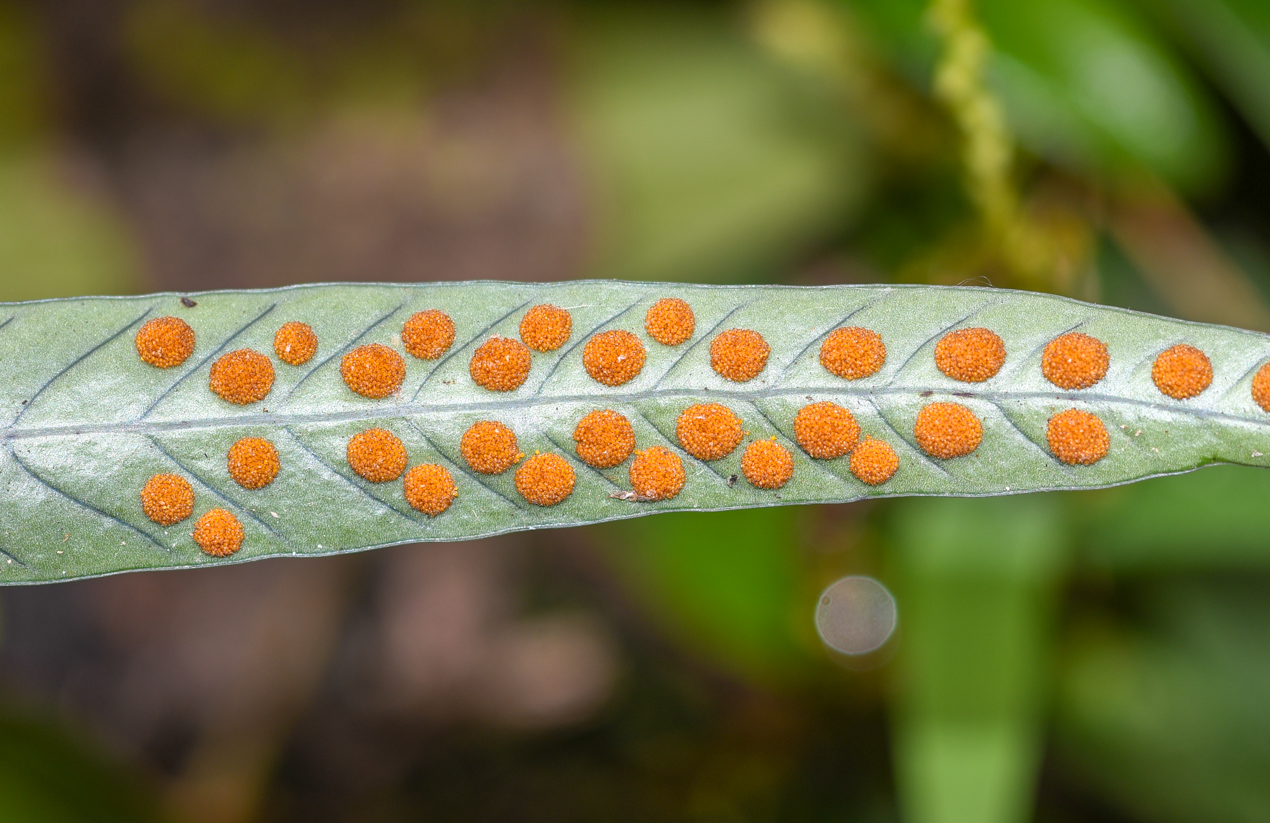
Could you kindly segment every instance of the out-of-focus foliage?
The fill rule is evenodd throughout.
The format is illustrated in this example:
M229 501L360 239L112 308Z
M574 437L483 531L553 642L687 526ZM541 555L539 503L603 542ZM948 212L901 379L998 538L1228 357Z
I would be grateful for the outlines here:
M92 180L76 180L75 156L57 157L44 140L52 129L51 103L43 93L49 80L39 52L39 32L32 12L8 2L0 5L0 278L0 300L11 301L125 291L136 278L136 257L124 226L91 189Z
M159 819L153 804L137 786L134 775L128 774L98 754L85 754L82 742L73 740L46 724L0 717L0 809L7 820L55 823L141 823Z
M854 116L835 105L829 89L770 58L721 9L685 9L641 4L606 7L583 20L587 30L573 67L577 78L576 111L599 202L602 225L594 270L618 279L764 281L772 276L792 252L848 223L860 206L867 178Z

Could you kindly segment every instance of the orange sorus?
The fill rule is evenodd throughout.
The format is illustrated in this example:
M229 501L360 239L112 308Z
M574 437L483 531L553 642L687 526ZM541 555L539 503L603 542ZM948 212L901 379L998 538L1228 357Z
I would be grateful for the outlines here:
M936 365L946 376L964 382L983 382L996 375L1005 362L1006 354L1004 343L997 334L986 328L967 328L949 332L937 344L935 350Z
M852 413L836 403L825 401L811 404L800 409L794 420L795 438L801 448L814 458L823 459L834 459L849 453L857 444L861 430Z
M572 323L570 311L550 304L543 304L532 307L523 317L519 329L521 340L531 349L541 352L548 352L556 350L566 343L571 335Z
M275 374L272 363L267 356L250 349L240 349L221 356L211 367L209 383L210 389L227 402L242 405L258 402L267 396L273 385Z
M693 334L695 327L695 316L689 304L680 298L664 298L659 300L648 309L645 319L645 329L651 338L662 345L677 346L688 340Z
M407 452L401 440L389 431L381 428L372 428L359 433L349 440L346 450L346 458L350 466L358 475L371 482L379 483L395 480L404 473L408 460Z
M969 455L981 444L983 432L982 423L970 409L958 403L936 402L927 405L921 409L917 416L914 428L914 435L921 448L933 457L948 459Z
M575 427L574 437L577 454L586 463L596 468L610 468L619 464L629 457L635 447L635 438L632 426L626 417L615 411L606 409L593 411L584 416Z
M759 332L746 329L731 329L720 333L710 343L711 366L719 375L733 382L747 382L759 374L765 366L770 352L770 347Z
M642 369L646 358L646 352L642 343L633 333L623 330L610 330L595 335L586 343L583 353L583 364L588 374L598 382L611 387L622 385L636 377Z
M144 362L159 368L170 368L182 364L192 353L195 347L195 332L184 320L170 316L166 316L149 320L139 328L135 338L136 349Z
M861 327L837 328L825 339L820 350L820 361L824 368L836 376L851 380L861 379L875 374L885 362L886 348L881 337L877 332Z
M1107 455L1111 443L1104 423L1095 415L1082 410L1070 409L1055 415L1048 421L1047 438L1051 452L1061 461L1070 465L1089 465L1097 462Z
M463 434L460 443L460 448L463 458L474 471L483 474L497 474L507 470L522 456L519 452L516 436L510 428L500 422L492 421L478 421Z
M1045 346L1042 359L1042 371L1047 380L1054 385L1064 389L1072 390L1089 388L1103 379L1109 367L1109 353L1106 345L1099 339L1083 333L1071 332L1056 337Z
M1153 382L1160 392L1172 398L1182 400L1197 396L1205 390L1212 382L1213 372L1210 360L1202 350L1186 344L1178 344L1160 353L1154 361L1151 373Z
M437 359L447 351L454 342L456 331L454 323L448 315L436 308L415 313L404 323L401 335L404 348L415 358L429 360Z
M717 403L691 405L679 415L676 425L676 436L681 447L691 455L701 460L718 460L732 453L742 440L743 433L741 420L733 411Z
M194 493L190 483L183 477L173 474L158 474L151 477L144 486L140 495L144 513L154 522L164 526L170 526L192 515L194 500Z
M457 497L457 488L449 471L440 465L432 464L422 464L412 467L406 474L404 480L404 495L407 501L414 509L434 517L445 511Z
M309 361L317 351L318 343L317 335L308 324L296 320L286 323L277 330L274 339L274 350L279 359L292 366L299 366Z

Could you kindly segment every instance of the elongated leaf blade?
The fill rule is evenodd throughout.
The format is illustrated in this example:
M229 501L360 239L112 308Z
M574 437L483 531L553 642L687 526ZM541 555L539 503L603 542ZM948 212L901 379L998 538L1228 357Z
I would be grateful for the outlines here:
M1261 334L1149 316L1050 296L988 289L903 286L715 287L602 281L541 284L330 285L194 295L189 307L176 295L60 300L0 306L0 583L55 581L128 570L194 566L280 555L319 555L415 541L457 540L526 529L576 525L670 510L706 510L907 495L981 495L1108 486L1221 461L1254 465L1270 463L1270 416L1252 401L1252 376L1270 357L1270 339ZM606 471L590 468L574 453L573 430L584 413L603 408L618 410L633 423L638 449L661 445L681 455L688 479L681 494L658 503L630 499L629 461ZM469 471L458 446L464 431L478 420L498 420L514 429L522 453L555 452L571 462L578 480L571 496L553 507L534 506L517 493L512 469L490 477ZM355 346L378 342L402 352L401 329L409 315L431 307L448 313L458 330L454 345L437 361L406 356L406 378L399 392L377 401L352 393L340 376L341 357ZM412 509L400 481L370 484L349 469L345 449L351 436L375 425L393 431L406 445L410 464L437 463L451 471L459 492L451 508L433 518ZM888 482L870 487L852 476L848 457L814 461L795 442L793 416L809 401L834 400L854 413L864 436L885 440L899 456L899 470ZM533 354L528 380L514 392L492 392L474 383L468 367L474 349L494 335L515 337L526 309L544 302L569 309L574 323L570 340L556 352ZM1111 352L1107 377L1087 390L1065 391L1047 382L1041 371L1042 349L1055 336L1073 329L1100 338ZM979 384L954 381L937 369L932 352L943 334L961 327L987 327L1002 337L1008 356L999 374ZM971 455L945 460L929 456L916 443L913 424L922 406L935 401L957 401L983 421L983 442ZM675 419L688 405L718 401L740 415L747 433L739 449L706 463L680 449ZM240 407L223 401L209 390L209 372L217 357L243 347L273 358L277 380L264 401ZM601 385L586 373L582 359L586 340L608 328L632 331L644 342L648 360L637 377L618 388ZM888 349L884 366L871 377L847 381L828 372L818 360L821 341L841 325L878 331ZM1046 442L1047 421L1069 407L1100 416L1110 435L1109 455L1091 466L1056 461ZM1179 342L1197 346L1213 361L1213 384L1198 397L1174 401L1152 384L1151 365L1161 351ZM179 367L159 370L140 361L133 338L144 321L167 314L185 319L198 335L194 354ZM772 347L765 369L749 383L730 382L710 367L710 342L730 327L758 330ZM277 446L283 470L271 485L251 492L231 481L225 462L229 446L243 436L265 437ZM149 477L159 473L182 474L195 489L194 516L166 529L145 517L138 494ZM792 453L795 466L790 482L774 492L746 482L740 462L746 443L773 437ZM201 553L190 535L195 518L215 506L233 512L247 533L242 549L226 560ZM644 330L645 311L662 297L681 297L695 310L693 338L674 348L654 342ZM273 333L292 319L309 323L320 339L317 355L301 367L290 366L273 357Z

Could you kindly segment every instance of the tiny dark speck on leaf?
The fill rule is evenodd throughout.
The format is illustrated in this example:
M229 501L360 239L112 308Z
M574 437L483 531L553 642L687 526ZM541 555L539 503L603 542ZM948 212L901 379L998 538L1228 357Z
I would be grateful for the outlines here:
M922 397L929 397L933 395L933 391L928 390L920 393L921 398Z
M728 478L727 483L729 487L734 487L738 481L738 476L734 474Z
M190 308L197 306L197 302L192 299L188 297L182 296L180 299L183 306Z

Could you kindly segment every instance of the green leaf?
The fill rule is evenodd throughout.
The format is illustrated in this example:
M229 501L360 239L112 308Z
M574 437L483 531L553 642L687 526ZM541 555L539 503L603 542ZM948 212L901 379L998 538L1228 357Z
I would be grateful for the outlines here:
M905 495L971 496L1107 486L1218 462L1270 464L1270 417L1252 401L1252 374L1270 358L1270 339L1261 334L1160 318L1048 296L979 288L903 287L721 287L591 281L555 284L465 283L402 286L334 285L196 295L190 308L176 295L0 304L0 552L0 582L50 581L135 569L191 566L278 555L326 554L406 542L461 539L534 528L576 525L671 510L708 510ZM638 449L662 444L682 456L688 480L681 494L659 503L632 499L628 461L612 469L593 470L574 455L573 429L585 412L613 408L631 419ZM554 507L531 505L516 490L513 470L489 477L469 471L458 446L464 431L482 419L502 421L516 432L522 453L556 452L571 463L578 479L570 496ZM435 362L407 357L406 382L396 394L376 401L352 393L340 377L341 356L357 345L379 343L399 349L402 323L425 307L449 312L459 332L453 347ZM834 400L853 412L864 435L886 441L899 456L899 472L880 486L866 486L851 474L848 457L813 461L794 443L793 416L812 400ZM437 463L451 471L459 491L453 506L435 518L414 511L403 497L402 482L368 483L345 462L349 437L378 425L402 438L412 464ZM556 353L534 354L528 380L515 392L489 392L470 379L468 362L475 348L495 334L514 338L526 309L543 302L572 311L572 338ZM219 355L244 347L271 354L275 329L291 319L310 323L320 340L317 356L300 368L278 362L272 391L262 402L238 407L209 391L209 370ZM247 540L228 561L204 555L191 540L192 518L165 529L146 518L138 496L148 477L177 472L194 484L194 518L217 506L239 518ZM1056 335L1074 329L1099 337L1111 352L1108 376L1089 390L1065 392L1045 381L1040 366L1042 348ZM1008 355L1000 373L983 383L959 383L937 370L932 350L948 329L983 326L1001 335ZM698 461L678 448L675 420L698 401L724 403L740 416L746 433L742 446L720 460ZM971 455L947 460L930 457L915 442L917 412L935 400L961 403L982 420L983 441ZM845 324L874 329L887 344L886 362L876 374L854 382L836 377L819 364L818 347L829 332ZM1110 453L1094 465L1068 466L1050 455L1046 421L1070 407L1100 415L1109 434ZM584 343L605 328L638 334L649 353L641 374L618 388L599 384L583 368ZM1158 352L1179 342L1199 346L1213 360L1214 383L1196 399L1166 398L1151 382L1151 365ZM133 337L144 320L165 315L184 317L198 334L195 352L182 366L157 370L138 359ZM729 382L710 368L710 342L728 328L756 329L772 347L765 369L749 383ZM227 476L228 447L244 435L269 438L280 453L282 471L271 485L247 492ZM794 477L778 492L753 487L743 477L741 458L746 443L773 437L793 454ZM673 348L650 341L642 328L646 308L667 295L685 298L696 312L696 332L688 342Z
M1056 497L1039 495L1019 500L907 500L890 511L887 548L904 622L904 640L897 662L893 712L896 777L906 819L920 823L1005 823L1027 820L1042 751L1042 723L1058 589L1069 552L1069 538Z

